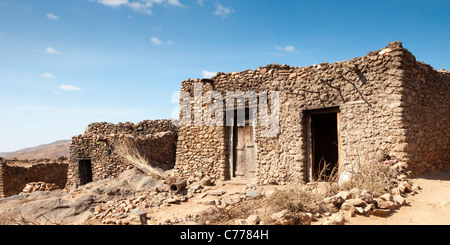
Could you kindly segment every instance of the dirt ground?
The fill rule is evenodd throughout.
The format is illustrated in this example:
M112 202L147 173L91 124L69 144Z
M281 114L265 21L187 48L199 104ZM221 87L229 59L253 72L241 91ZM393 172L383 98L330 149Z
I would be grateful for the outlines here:
M450 225L450 166L442 171L427 174L414 178L409 178L415 185L419 185L421 189L418 194L413 195L409 194L406 197L409 204L393 211L391 215L387 217L377 217L372 215L368 217L358 215L347 220L346 225ZM178 202L178 204L162 205L157 208L150 208L146 209L147 215L150 219L148 224L152 224L167 223L166 220L173 220L190 215L200 214L202 212L213 207L215 205L205 205L204 202L216 200L222 198L209 193L216 191L220 191L226 193L223 197L227 198L231 195L246 193L252 185L246 181L227 181L210 187L205 187L204 193L198 193L195 197L191 198L186 202ZM80 189L80 192L75 192L70 195L61 190L58 192L45 192L41 193L44 204L50 200L45 200L45 196L52 194L52 200L65 197L68 203L66 209L72 204L81 204L76 200L81 199L86 195L93 192L95 185L88 188ZM11 197L10 202L6 199L1 202L3 209L9 209L21 202L25 202L24 196ZM285 185L275 186L257 186L262 196L271 191L293 188L294 186ZM251 214L264 214L256 203L250 203L255 209L247 210L251 212L244 217L238 217L245 219ZM195 221L185 220L180 222L168 223L190 225L196 224ZM312 225L320 225L323 219L313 221ZM39 192L30 195L31 198L39 194ZM264 200L261 198L255 200Z
M422 175L422 176L409 179L415 184L421 186L422 190L417 194L413 196L408 196L409 205L396 210L393 214L387 217L383 217L369 216L371 217L358 216L351 218L345 225L450 225L450 166L441 171Z
M174 219L178 217L182 217L191 214L199 214L208 209L212 208L214 206L200 204L201 201L214 200L218 198L206 197L201 197L197 196L187 201L189 202L184 202L151 210L148 214L151 218L148 224L156 224L162 221L169 219ZM216 186L211 187L209 191L221 190L227 193L232 193L239 192L248 184L253 182L243 180L241 181L227 181ZM182 225L196 225L196 222L183 222ZM272 186L272 187L266 187L266 189L278 189Z
M407 196L408 205L395 210L391 215L384 217L371 216L367 217L361 215L357 215L346 221L345 225L450 225L450 167L438 172L430 173L414 178L409 179L415 184L422 188L418 194ZM156 221L161 221L167 218L177 217L181 217L189 213L196 213L208 208L195 202L202 198L196 198L189 202L178 205L173 205L169 207L162 208L154 212L149 214ZM219 189L229 192L238 191L245 185L244 183L228 184L227 185L218 187L212 189ZM315 221L313 225L321 224L321 220ZM277 187L273 187L267 189L280 189L281 186Z

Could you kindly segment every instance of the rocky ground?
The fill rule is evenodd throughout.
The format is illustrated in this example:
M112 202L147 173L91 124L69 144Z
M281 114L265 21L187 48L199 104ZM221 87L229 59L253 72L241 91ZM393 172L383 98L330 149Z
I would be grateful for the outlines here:
M54 185L46 183L29 183L21 194L5 198L0 200L0 224L116 224L120 225L135 224L196 224L200 212L210 207L223 206L233 203L238 203L249 197L261 194L255 185L250 185L246 183L230 183L226 185L217 183L213 186L210 180L206 178L202 179L196 178L191 179L187 187L176 193L169 190L168 185L165 181L155 179L146 175L139 170L133 168L122 173L117 178L93 182L73 190L54 190Z
M410 179L413 183L421 187L420 194L416 195L409 195L407 199L408 204L407 205L393 211L389 216L383 217L375 217L357 216L349 220L347 224L352 225L450 225L450 166L438 172L429 173Z
M152 225L189 224L275 224L291 225L295 224L330 225L353 224L389 224L389 220L398 220L393 223L420 223L424 219L414 216L407 216L419 210L429 223L448 224L449 219L448 205L450 204L449 195L440 195L449 191L450 170L445 170L435 177L408 179L406 175L401 173L397 175L396 186L388 193L376 197L368 191L355 188L326 197L319 202L329 207L324 211L293 211L288 209L273 211L269 211L265 204L274 193L300 186L280 185L267 185L261 186L243 181L231 181L212 183L210 179L199 176L190 178L187 182L187 186L177 193L170 191L168 183L148 176L136 168L126 171L114 179L93 182L73 190L54 190L54 186L43 183L35 183L26 187L23 193L0 200L0 224L77 224L100 225L106 224L121 225L135 225L148 224ZM300 189L311 191L311 185L303 185ZM434 214L439 215L440 219L429 218ZM426 211L439 208L437 213ZM426 195L427 201L419 199ZM395 217L402 216L400 221Z

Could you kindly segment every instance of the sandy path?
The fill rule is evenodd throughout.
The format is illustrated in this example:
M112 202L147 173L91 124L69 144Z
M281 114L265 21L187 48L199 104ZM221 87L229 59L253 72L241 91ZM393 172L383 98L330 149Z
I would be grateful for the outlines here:
M423 188L417 195L410 195L406 198L410 204L409 206L404 206L397 210L391 215L385 218L372 216L368 217L358 216L351 219L345 224L350 225L450 225L450 167L438 172L427 174L410 180Z

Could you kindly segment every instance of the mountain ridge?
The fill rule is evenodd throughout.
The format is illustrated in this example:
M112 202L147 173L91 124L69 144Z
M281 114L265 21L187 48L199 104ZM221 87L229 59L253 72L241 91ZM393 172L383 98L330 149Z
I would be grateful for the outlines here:
M15 159L13 158L22 159L31 159L50 158L69 157L70 144L71 140L60 140L47 144L42 144L37 146L24 148L17 151L11 152L0 152L0 157L8 159Z

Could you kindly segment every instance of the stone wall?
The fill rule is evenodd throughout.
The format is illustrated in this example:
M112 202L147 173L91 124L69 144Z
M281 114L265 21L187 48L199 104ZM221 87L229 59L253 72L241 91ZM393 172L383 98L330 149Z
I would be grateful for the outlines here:
M114 178L124 171L130 168L132 165L124 159L119 149L127 145L135 147L141 155L146 157L152 165L165 169L174 167L175 162L177 129L170 120L147 120L136 124L130 123L120 123L116 124L106 123L93 123L88 126L83 135L73 136L70 149L70 162L67 187L80 185L79 164L79 160L89 160L91 165L92 177L92 181L109 178Z
M55 183L59 188L64 188L66 184L67 178L68 165L69 163L67 158L51 159L27 160L10 160L0 158L0 197L5 197L18 194L23 190L27 183L34 182L38 182Z
M403 146L407 162L414 174L419 174L426 171L434 171L450 165L450 76L450 72L443 70L439 72L427 64L421 62L417 62L414 56L406 52L403 54L402 65L405 71L402 77L403 83L402 98L400 106L402 110L403 124L403 128L406 138Z
M257 179L262 183L308 181L310 173L308 165L306 114L311 109L339 107L340 113L339 134L340 138L340 171L351 168L357 164L378 160L387 155L403 161L409 161L418 156L405 149L410 138L405 127L405 114L418 114L425 113L423 109L412 109L406 112L401 105L406 95L405 84L405 56L414 56L402 47L401 42L392 42L384 49L370 52L365 56L342 62L326 63L300 68L274 64L243 72L221 73L210 79L189 79L183 82L181 91L188 92L192 97L191 105L195 105L194 96L194 84L202 83L202 93L213 90L218 91L226 100L226 91L279 91L279 118L280 130L276 137L269 138L261 137L262 126L258 125L254 126L255 136L257 171ZM219 126L183 126L179 126L179 136L176 167L180 169L180 173L187 176L197 173L209 175L212 179L230 179L230 163L229 128ZM448 81L445 89L440 94L447 96L446 105L435 113L444 117L444 110L448 110ZM439 142L448 146L448 133L446 138L441 138ZM204 114L208 105L203 104L201 109ZM448 131L448 127L444 123L441 128ZM192 108L193 113L201 108ZM412 65L420 65L416 61ZM179 102L183 110L183 102Z

